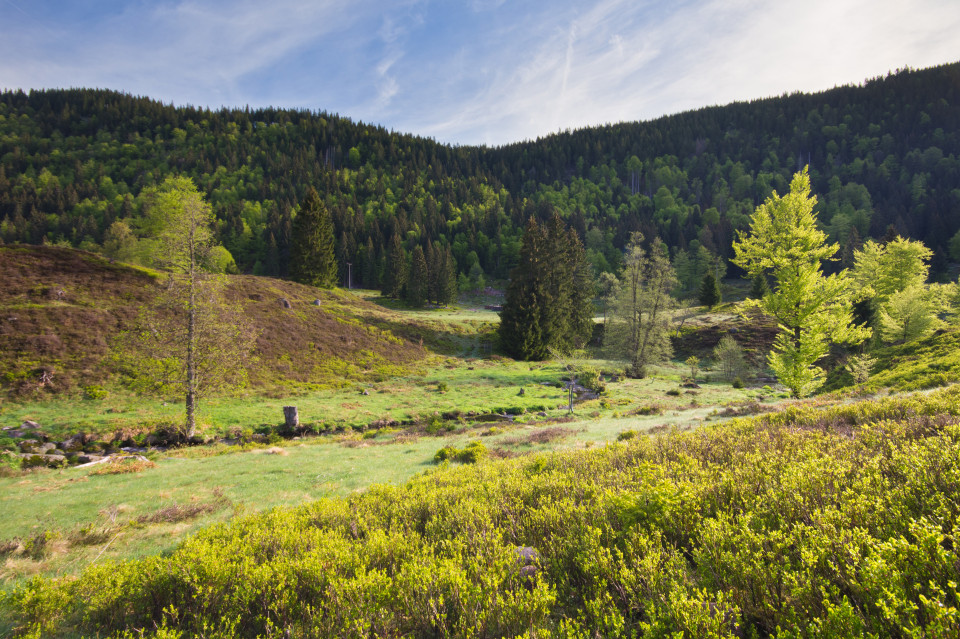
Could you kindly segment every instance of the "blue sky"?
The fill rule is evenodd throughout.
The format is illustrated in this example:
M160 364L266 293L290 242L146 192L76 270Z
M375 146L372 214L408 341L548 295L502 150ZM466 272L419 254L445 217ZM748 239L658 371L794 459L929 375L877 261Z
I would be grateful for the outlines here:
M858 82L906 66L921 68L960 59L960 0L593 0L541 2L517 0L350 0L233 0L0 0L0 88L101 87L149 96L167 103L207 106L277 106L323 110L456 144L502 144L595 124L646 119L697 107Z

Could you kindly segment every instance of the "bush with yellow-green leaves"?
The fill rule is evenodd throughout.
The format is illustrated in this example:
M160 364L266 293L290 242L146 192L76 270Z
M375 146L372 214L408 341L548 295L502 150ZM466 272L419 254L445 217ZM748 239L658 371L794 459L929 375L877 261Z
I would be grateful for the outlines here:
M23 634L71 634L233 637L469 637L533 636L540 637L636 636L649 637L936 637L960 636L957 539L960 492L960 391L952 388L927 395L846 405L831 409L799 408L656 438L638 437L603 448L436 469L400 486L377 486L348 499L325 499L299 508L279 509L212 526L184 542L173 555L115 564L95 564L77 579L34 579L8 596L5 604Z

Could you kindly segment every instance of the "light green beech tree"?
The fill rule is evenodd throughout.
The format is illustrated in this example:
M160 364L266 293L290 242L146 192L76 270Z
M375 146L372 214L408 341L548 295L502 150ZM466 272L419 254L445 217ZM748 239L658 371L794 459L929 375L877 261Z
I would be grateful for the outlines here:
M781 197L776 192L754 211L748 235L741 234L734 244L735 258L733 262L754 276L765 273L772 274L775 288L756 303L762 310L776 319L780 329L768 359L769 365L795 397L802 397L816 390L823 382L826 373L815 363L827 354L831 343L856 344L870 336L870 329L854 325L852 320L850 286L846 271L825 277L820 264L836 255L838 244L826 244L826 234L817 228L816 197L811 195L809 175L806 168L793 176L789 193Z

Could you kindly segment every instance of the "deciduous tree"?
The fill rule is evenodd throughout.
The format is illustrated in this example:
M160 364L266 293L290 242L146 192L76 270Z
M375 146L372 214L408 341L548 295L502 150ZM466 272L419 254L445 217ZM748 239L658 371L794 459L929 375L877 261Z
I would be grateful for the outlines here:
M244 384L246 377L244 365L253 349L255 335L236 307L226 302L223 295L225 280L209 272L211 249L215 247L212 234L213 217L210 208L189 178L168 178L161 186L148 193L149 215L157 232L156 242L160 249L155 256L155 263L169 270L164 287L152 303L141 308L133 329L122 335L116 348L117 360L139 388L182 395L185 405L184 436L193 437L196 429L196 412L200 399L210 394Z
M634 232L624 254L624 267L611 303L611 313L608 321L605 342L613 356L628 361L628 374L640 378L646 377L650 365L668 359L672 352L669 336L669 321L676 302L670 293L676 285L676 279L663 245L657 242L646 252L642 245L643 237L640 233Z
M830 343L856 344L870 335L869 329L854 325L852 320L850 287L846 271L825 277L820 264L838 252L837 244L826 244L826 234L818 228L814 208L817 198L811 195L809 176L805 169L793 176L790 193L782 197L775 192L753 212L749 234L741 234L733 246L736 256L733 262L754 276L769 272L775 280L775 289L756 303L760 308L777 319L780 329L768 360L770 366L795 397L807 395L822 384L826 372L815 363L827 354Z

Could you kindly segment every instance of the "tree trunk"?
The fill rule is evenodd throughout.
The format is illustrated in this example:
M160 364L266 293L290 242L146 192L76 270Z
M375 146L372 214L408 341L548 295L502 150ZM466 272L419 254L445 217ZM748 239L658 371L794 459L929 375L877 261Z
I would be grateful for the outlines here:
M186 362L187 368L186 411L186 437L191 438L195 435L196 427L195 419L196 397L196 374L195 351L196 329L196 260L192 226L191 226L190 238L189 286L187 352Z
M298 408L295 406L284 406L283 408L285 424L286 428L290 431L298 430L300 425L298 414Z

